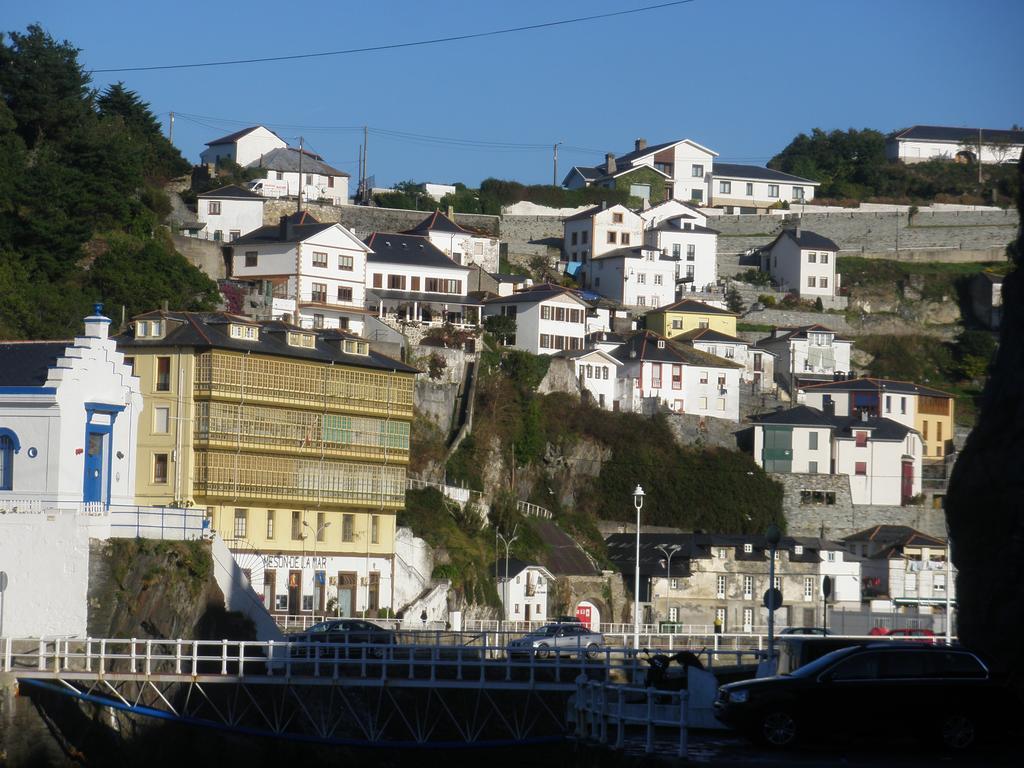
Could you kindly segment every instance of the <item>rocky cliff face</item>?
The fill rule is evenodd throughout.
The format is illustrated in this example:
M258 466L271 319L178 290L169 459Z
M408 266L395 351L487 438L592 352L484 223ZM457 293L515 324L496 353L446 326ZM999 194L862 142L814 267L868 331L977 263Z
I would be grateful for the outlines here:
M1017 269L1006 277L1003 287L1004 314L999 347L983 397L979 419L954 468L945 505L955 563L959 572L957 587L959 598L958 632L963 642L989 655L996 664L1011 673L1019 691L1024 691L1024 504L1024 272L1024 230L1010 250ZM1024 208L1024 199L1019 195L1018 206ZM1020 178L1024 191L1024 164Z

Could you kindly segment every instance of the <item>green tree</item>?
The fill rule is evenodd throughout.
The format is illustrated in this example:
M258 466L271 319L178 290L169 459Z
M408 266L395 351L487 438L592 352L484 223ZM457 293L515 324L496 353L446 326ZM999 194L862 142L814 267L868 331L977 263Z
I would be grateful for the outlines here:
M108 87L96 100L99 116L121 122L128 131L133 150L141 154L142 166L153 181L160 183L189 172L191 166L163 134L159 123L146 103L134 92L125 88L123 83L119 82Z
M484 330L494 336L500 343L504 343L509 339L514 337L517 329L515 318L507 315L492 315L485 318L484 323Z

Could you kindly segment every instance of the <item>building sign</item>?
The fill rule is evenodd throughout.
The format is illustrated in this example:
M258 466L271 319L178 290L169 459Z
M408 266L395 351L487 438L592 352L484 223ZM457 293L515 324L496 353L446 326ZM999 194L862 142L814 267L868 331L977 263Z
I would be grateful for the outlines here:
M269 555L264 557L266 568L275 569L326 569L327 563L327 556L319 556Z

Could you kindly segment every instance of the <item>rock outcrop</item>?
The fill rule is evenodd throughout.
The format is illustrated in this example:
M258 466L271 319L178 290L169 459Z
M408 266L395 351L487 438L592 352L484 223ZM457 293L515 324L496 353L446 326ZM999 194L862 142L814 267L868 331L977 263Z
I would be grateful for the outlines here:
M959 606L958 633L963 643L984 653L997 666L1010 674L1019 692L1024 692L1024 271L1024 230L1010 250L1017 269L1008 275L1003 283L1004 313L999 346L983 396L979 418L953 470L945 507L952 544L953 559L958 571L957 589ZM1024 165L1020 165L1019 207L1024 208Z

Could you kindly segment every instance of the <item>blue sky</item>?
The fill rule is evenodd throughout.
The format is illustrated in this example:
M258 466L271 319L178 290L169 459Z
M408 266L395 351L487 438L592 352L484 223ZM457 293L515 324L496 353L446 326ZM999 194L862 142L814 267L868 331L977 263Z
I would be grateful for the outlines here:
M474 184L489 176L549 184L552 175L551 144L560 140L559 177L573 164L596 164L606 151L625 153L637 136L656 142L689 137L719 152L722 160L763 164L801 131L871 127L886 131L916 123L1005 128L1024 121L1019 33L1024 21L1023 0L863 0L840 2L801 0L695 0L687 5L531 32L429 46L300 61L198 69L94 75L97 87L121 79L163 118L176 111L175 143L192 162L208 140L259 121L295 143L300 135L330 163L355 175L362 126L410 134L537 147L465 145L371 132L367 163L379 186L403 179ZM123 0L39 0L5 6L0 30L21 30L33 22L82 49L81 59L87 70L295 54L427 39L641 7L659 0L467 0L309 1L295 6L265 0L136 4L127 9Z

